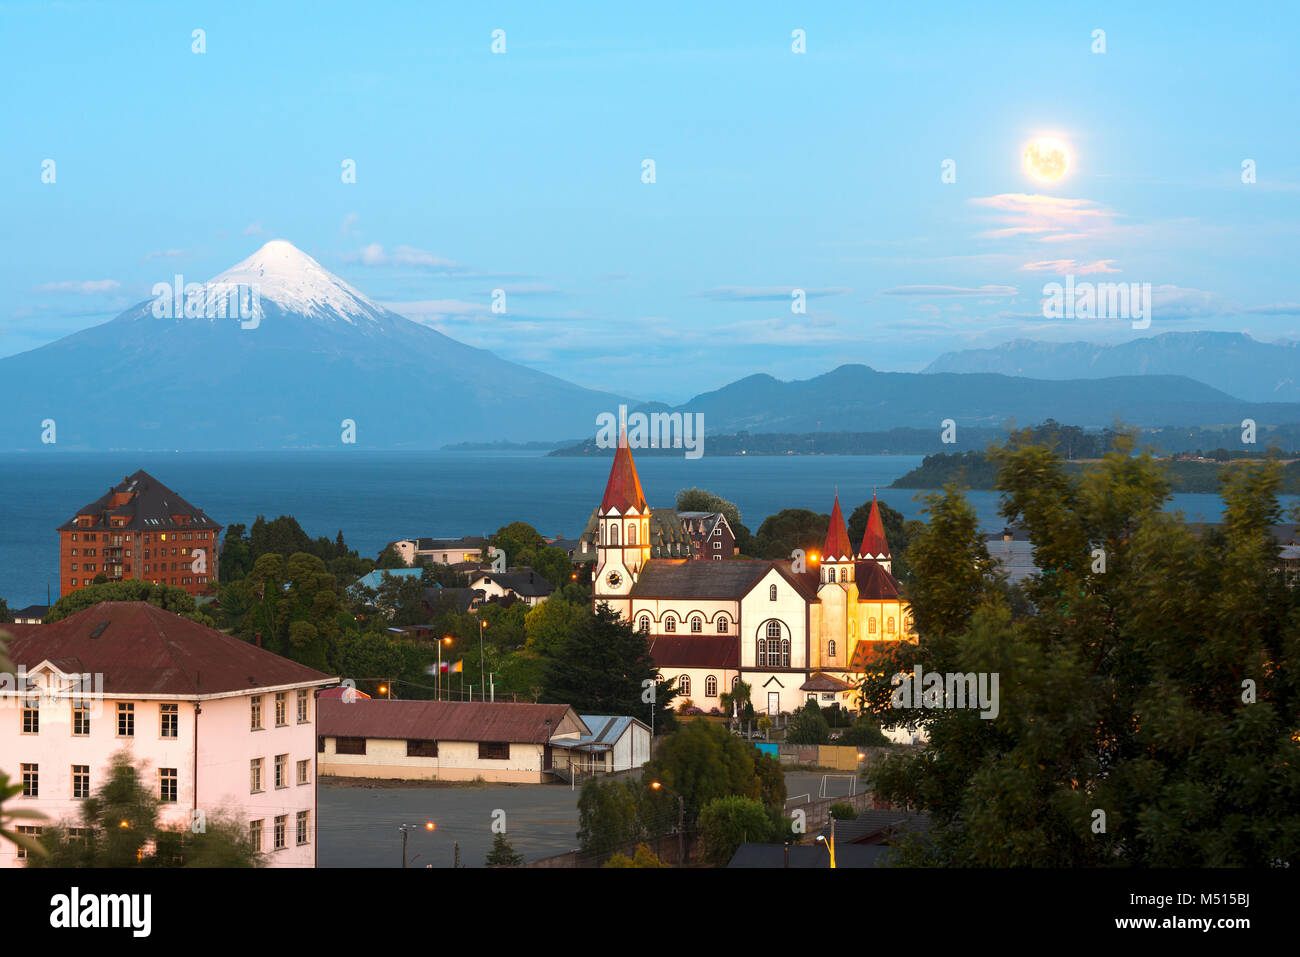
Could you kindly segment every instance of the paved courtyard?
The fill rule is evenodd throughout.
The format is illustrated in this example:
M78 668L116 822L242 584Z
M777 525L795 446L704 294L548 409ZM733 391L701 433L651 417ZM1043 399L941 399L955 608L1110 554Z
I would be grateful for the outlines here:
M576 798L567 785L389 786L372 787L334 783L323 777L319 792L318 866L323 867L401 867L401 837L398 824L420 825L408 835L408 866L452 867L454 843L458 842L463 866L482 867L495 835L491 829L494 810L504 810L508 840L528 861L576 849L578 820ZM432 820L437 826L432 834L423 829L424 822Z

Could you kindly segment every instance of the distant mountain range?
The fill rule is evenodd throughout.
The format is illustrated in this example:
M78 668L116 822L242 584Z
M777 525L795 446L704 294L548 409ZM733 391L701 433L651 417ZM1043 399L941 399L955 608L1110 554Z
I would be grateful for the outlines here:
M166 309L157 309L161 297L137 305L110 321L0 362L0 450L38 449L51 419L58 449L238 450L346 447L347 421L354 424L357 448L434 449L462 442L550 443L597 433L597 414L615 412L621 403L645 410L670 410L662 403L641 404L576 385L473 348L379 306L286 241L276 240ZM1269 346L1240 335L1172 334L1119 347L1013 343L1004 349L946 355L923 373L882 373L863 365L845 365L809 380L784 381L759 373L698 396L673 410L703 414L707 434L848 432L880 433L901 427L938 431L945 418L965 427L1002 428L1010 418L1026 426L1049 418L1084 427L1107 427L1117 420L1136 426L1218 425L1252 417L1261 425L1300 421L1300 392L1290 378L1300 361L1296 346ZM261 311L255 323L224 317L239 291L257 288ZM1248 402L1187 376L1237 378ZM1034 378L978 368L982 364L1018 368L1032 356ZM1124 375L1099 376L1122 365Z
M581 435L593 430L597 413L616 409L621 397L587 389L466 345L379 306L289 243L278 239L202 286L202 313L230 300L233 289L257 287L262 313L254 328L234 318L183 317L183 301L157 318L153 300L139 304L114 319L25 353L0 360L0 450L41 448L42 422L53 419L57 447L76 449L233 450L292 447L345 449L343 420L355 422L355 447L435 449L447 443L483 439L532 440L540 437Z
M1002 427L1011 417L1024 426L1050 418L1066 424L1098 428L1113 425L1116 419L1136 426L1225 424L1251 417L1259 423L1300 422L1300 403L1247 402L1181 375L1138 375L1052 381L985 373L882 373L864 365L845 365L808 380L782 381L765 374L754 375L696 397L673 410L703 414L706 431L714 434L743 431L800 433L836 430L871 432L910 427L939 429L942 420L952 418L958 425Z
M1055 343L1019 339L991 348L945 353L924 369L924 373L992 373L1052 380L1159 374L1188 376L1235 396L1255 401L1300 402L1300 342L1264 343L1242 333L1206 332L1173 332L1114 345L1102 345L1083 342Z

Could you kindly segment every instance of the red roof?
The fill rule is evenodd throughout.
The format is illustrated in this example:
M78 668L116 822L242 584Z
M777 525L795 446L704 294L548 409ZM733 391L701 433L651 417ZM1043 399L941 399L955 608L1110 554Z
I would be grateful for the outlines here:
M526 704L502 702L460 702L409 700L359 699L353 702L322 698L317 705L317 733L324 736L453 741L501 741L525 744L544 744L563 730L582 731L586 728L568 704ZM573 720L562 729L561 725L570 714Z
M874 493L870 512L861 547L859 551L859 557L881 559L891 557L876 497Z
M370 699L371 696L353 687L349 688L340 686L322 689L319 693L318 698L322 700L328 699L339 700L350 692L352 697L356 699Z
M903 645L912 643L898 640L873 640L861 639L856 642L849 666L849 670L853 672L865 672L868 666Z
M650 645L650 654L657 667L739 668L740 664L739 638L735 636L660 636L652 639Z
M862 561L855 564L855 576L857 581L859 601L887 601L898 600L900 596L897 580L876 561Z
M845 521L836 495L825 542L822 552L822 562L829 562L839 560L847 560L853 557L853 550L848 537Z
M641 513L646 513L647 507L632 456L626 442L626 433L622 432L600 508L601 513L616 510L620 515L624 515L634 509Z
M336 678L145 602L101 602L53 624L14 629L15 637L9 644L8 655L14 663L30 670L48 658L64 672L103 674L105 695L155 694L199 696L285 685L334 682Z

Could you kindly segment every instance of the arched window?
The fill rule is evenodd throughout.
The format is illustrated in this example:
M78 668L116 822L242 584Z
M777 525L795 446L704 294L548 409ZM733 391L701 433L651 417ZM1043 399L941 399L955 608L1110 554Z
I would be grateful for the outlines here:
M767 652L765 665L769 667L779 666L781 662L781 624L776 621L769 621L766 626L766 646ZM788 649L788 641L786 644Z
M762 638L758 638L756 645L757 648L755 662L756 666L761 667L766 666L766 641Z
M691 629L692 633L702 633L702 618L698 616L694 616L691 620Z
M637 528L635 523L630 523L628 529L627 541L629 545L637 545Z
M717 633L722 634L728 633L729 625L728 619L724 616L718 618L716 627Z
M676 622L673 616L670 615L665 617L663 625L665 632L675 632L676 628Z
M911 633L912 628L912 619L910 613L903 616L903 631Z
M774 584L772 584L769 589L769 600L773 601L777 601L777 586Z
M876 634L876 619L873 617L869 619L868 626L868 634Z
M685 696L689 696L691 692L691 683L689 675L681 675L678 680L678 687L681 695Z
M650 631L650 617L642 615L640 619L640 631L647 633Z
M886 629L887 633L892 634L895 632L895 619L891 617L887 619L887 625Z
M705 695L707 697L717 697L717 681L716 676L712 675L706 676Z
M849 578L848 568L840 568L840 582L847 582Z
M610 533L610 545L615 546L619 545L619 528L617 524L612 524L609 529Z
M736 689L740 681L739 675L737 675L732 678L731 686L733 691Z
M781 666L786 667L790 667L790 643L788 639L783 639L781 643Z
M835 657L836 653L836 642L833 640L829 640L827 648L827 653L829 657Z

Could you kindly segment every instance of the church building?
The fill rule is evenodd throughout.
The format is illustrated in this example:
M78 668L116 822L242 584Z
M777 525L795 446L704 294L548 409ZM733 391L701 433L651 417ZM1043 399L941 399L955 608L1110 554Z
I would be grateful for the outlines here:
M750 686L752 705L758 713L789 713L813 697L823 706L856 707L856 686L877 642L915 639L909 608L892 573L892 560L875 497L862 543L853 549L836 495L822 553L808 556L802 571L792 560L732 559L709 561L650 557L650 516L631 453L625 442L620 442L597 515L592 607L604 603L648 636L653 659L663 678L675 680L681 696L707 712L720 706L719 695L742 680Z

